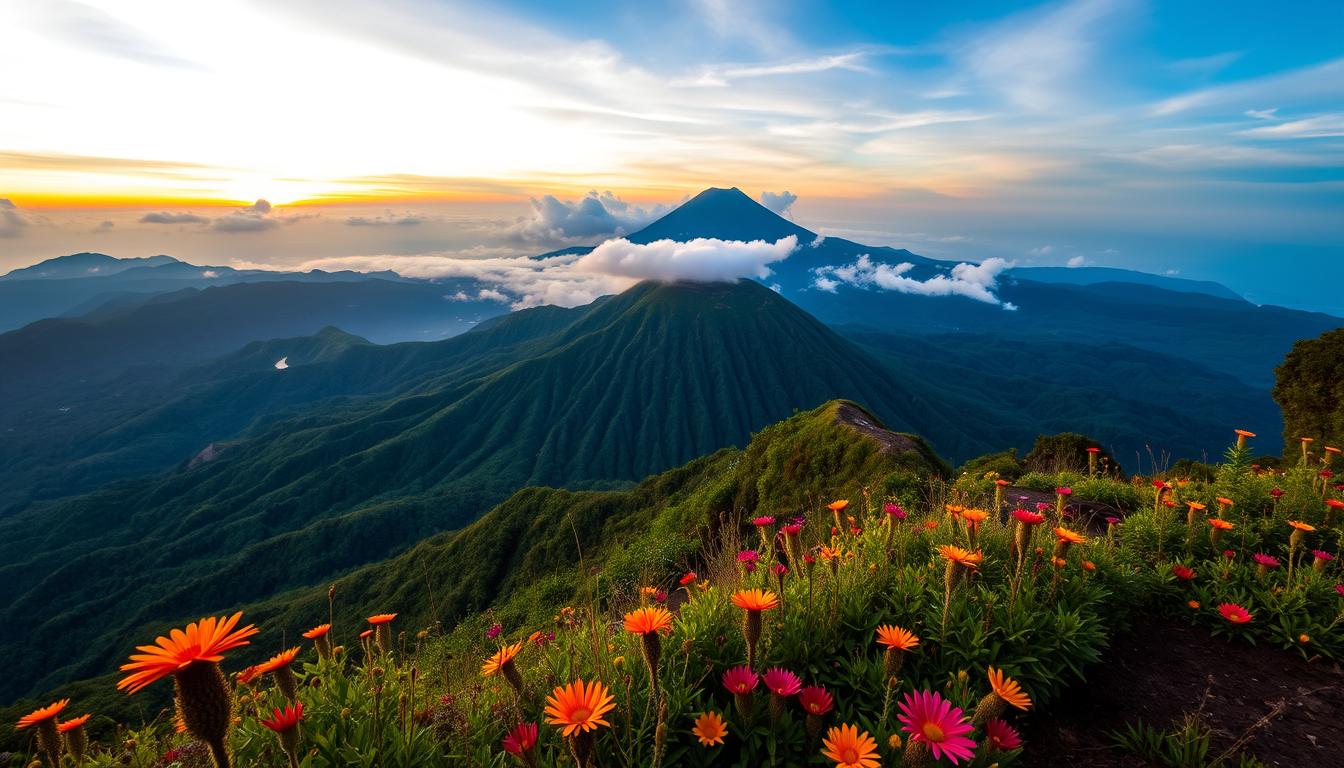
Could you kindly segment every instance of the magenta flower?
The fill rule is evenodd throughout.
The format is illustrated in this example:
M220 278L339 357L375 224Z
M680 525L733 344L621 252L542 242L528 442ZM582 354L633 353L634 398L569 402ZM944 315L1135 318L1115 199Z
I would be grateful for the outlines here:
M740 563L755 563L759 561L759 554L754 550L743 550L737 554L737 561Z
M1035 506L1038 512L1043 512L1052 508L1051 504L1043 502L1037 502Z
M765 672L763 678L765 686L778 696L785 697L796 695L802 690L801 679L793 672L780 668L771 668Z
M753 519L752 522L756 527L765 527L772 526L776 523L776 518L772 516L760 516Z
M1344 596L1344 584L1338 584L1334 586L1334 590L1341 596Z
M1328 562L1334 560L1334 556L1328 552L1317 550L1313 550L1312 553L1315 559Z
M1277 568L1280 564L1278 560L1273 556L1261 553L1255 553L1252 558L1256 564L1268 568Z
M1236 555L1235 551L1231 549L1223 550L1223 556L1228 559L1234 559Z
M1284 495L1284 491L1277 487L1270 490L1269 493L1273 498L1277 499Z
M815 685L803 688L799 694L799 703L808 714L819 716L828 713L833 707L833 699L823 686Z
M508 753L520 757L531 753L537 742L538 732L538 727L536 723L521 723L508 733L502 741L502 748Z
M747 695L755 689L759 682L759 676L747 666L743 665L726 670L722 677L723 686L731 693L736 696Z
M894 503L888 503L884 505L884 512L892 519L896 521L904 521L908 516L905 510L900 506Z
M1064 486L1060 486L1055 489L1055 494L1062 496L1067 496L1071 495L1072 491L1071 487Z
M486 635L487 639L495 639L502 633L502 625L498 623L495 623L487 630Z
M1011 726L1003 720L995 718L988 720L985 724L985 738L994 750L1003 751L1010 751L1021 747L1022 741L1018 732Z
M1109 525L1114 525L1120 523L1121 519L1117 517L1111 516L1105 517L1105 522Z
M1025 525L1037 525L1044 522L1045 518L1043 514L1034 513L1024 509L1015 509L1012 514L1014 518Z
M786 536L799 535L804 525L797 523L791 523L781 527L781 532Z
M957 766L961 760L971 760L976 743L968 736L974 730L961 709L953 706L937 692L917 691L905 694L900 705L898 718L902 730L909 734L910 739L925 743L930 749L935 759L946 758Z
M773 573L777 576L783 576L787 574L788 570L784 564L780 563L776 563L772 568Z

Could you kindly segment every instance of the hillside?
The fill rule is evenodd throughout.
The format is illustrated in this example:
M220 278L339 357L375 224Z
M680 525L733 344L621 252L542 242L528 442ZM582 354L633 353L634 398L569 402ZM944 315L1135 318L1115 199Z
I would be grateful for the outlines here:
M470 380L454 380L383 399L359 400L259 423L245 439L224 447L218 458L162 476L116 485L84 496L34 505L0 522L0 576L14 595L0 616L33 628L24 642L29 651L6 682L11 692L76 676L110 649L98 641L123 629L197 610L205 597L250 602L391 555L427 535L464 525L523 485L599 486L636 480L731 444L744 445L754 430L839 395L874 404L873 411L890 424L938 435L962 453L985 447L957 425L961 416L909 392L892 372L769 290L745 281L736 285L640 285L583 313L548 340L549 350ZM81 574L102 573L97 587L85 586Z

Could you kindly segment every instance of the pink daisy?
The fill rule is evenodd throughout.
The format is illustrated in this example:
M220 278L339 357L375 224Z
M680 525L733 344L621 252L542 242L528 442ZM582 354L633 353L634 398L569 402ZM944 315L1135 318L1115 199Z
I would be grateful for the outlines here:
M801 679L793 672L780 668L771 668L765 672L763 678L765 686L778 696L785 697L796 695L802 690Z
M976 743L967 735L974 731L961 709L953 706L936 692L916 691L905 695L899 706L899 719L903 731L907 732L912 740L923 742L929 747L935 759L947 758L956 766L962 759L971 760Z
M988 720L985 724L985 738L994 750L1005 751L1010 751L1021 747L1022 741L1018 732L1006 722L998 718Z

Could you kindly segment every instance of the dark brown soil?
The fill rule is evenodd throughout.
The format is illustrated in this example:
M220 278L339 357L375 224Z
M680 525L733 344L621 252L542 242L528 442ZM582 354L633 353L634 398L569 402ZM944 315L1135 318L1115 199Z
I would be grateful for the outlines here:
M1109 734L1136 720L1165 729L1181 722L1187 714L1196 714L1213 730L1213 758L1241 740L1243 750L1269 765L1310 768L1344 765L1344 676L1338 664L1322 660L1310 664L1289 652L1215 638L1202 629L1176 623L1148 621L1116 640L1102 664L1089 671L1087 684L1070 691L1062 700L1024 723L1025 763L1031 766L1088 766L1092 768L1143 766L1147 763L1112 747Z

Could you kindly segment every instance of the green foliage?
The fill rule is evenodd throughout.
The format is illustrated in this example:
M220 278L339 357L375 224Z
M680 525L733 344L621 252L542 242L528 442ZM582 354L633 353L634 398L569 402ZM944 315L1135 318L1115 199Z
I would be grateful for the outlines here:
M972 477L983 477L991 473L1010 481L1015 480L1026 471L1026 465L1024 461L1018 458L1016 447L1008 450L984 455L967 461L959 470L960 474Z
M1313 437L1318 441L1317 452L1322 444L1344 445L1344 328L1326 332L1317 338L1298 341L1275 372L1276 381L1272 393L1283 411L1285 456L1290 461L1301 458L1294 455L1300 437Z
M1124 477L1119 462L1100 444L1087 436L1071 432L1064 432L1059 434L1038 436L1031 450L1023 460L1027 470L1032 472L1051 473L1069 472L1084 475L1089 474L1089 447L1101 450L1097 455L1097 473L1102 475Z

